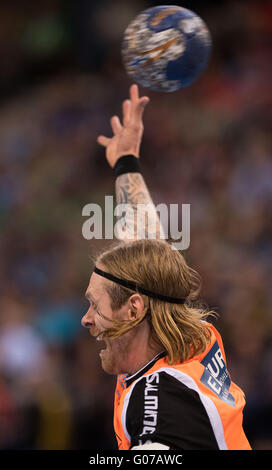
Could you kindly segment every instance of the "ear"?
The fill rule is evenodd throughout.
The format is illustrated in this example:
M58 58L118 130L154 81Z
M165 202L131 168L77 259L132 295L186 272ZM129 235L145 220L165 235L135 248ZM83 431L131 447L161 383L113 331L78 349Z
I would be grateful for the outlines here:
M128 315L129 320L135 320L141 316L142 316L142 313L145 307L143 299L141 295L139 294L133 294L129 299L128 304L129 302L129 306Z

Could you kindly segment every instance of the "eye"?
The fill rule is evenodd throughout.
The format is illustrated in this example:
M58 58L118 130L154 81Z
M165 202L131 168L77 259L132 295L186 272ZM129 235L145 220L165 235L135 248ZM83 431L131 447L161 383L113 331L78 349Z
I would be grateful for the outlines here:
M96 312L97 310L97 306L93 300L91 299L89 299L90 304L90 308L91 306Z

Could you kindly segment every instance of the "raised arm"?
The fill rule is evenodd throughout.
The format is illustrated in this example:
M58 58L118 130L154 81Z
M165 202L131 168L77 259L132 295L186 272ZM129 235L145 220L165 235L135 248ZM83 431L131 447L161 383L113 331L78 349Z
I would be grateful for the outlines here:
M125 240L131 240L139 238L164 238L162 227L154 205L143 177L141 173L134 170L136 172L124 172L116 177L116 201L118 205L123 204L129 205L130 209L126 214L124 221L125 225L122 230L118 233L118 238ZM130 98L124 101L122 106L123 118L121 123L118 116L113 116L110 121L113 133L111 138L100 135L97 140L99 144L103 145L106 149L106 157L109 164L112 168L116 169L116 165L120 158L129 155L133 155L138 160L140 155L140 147L144 128L143 123L143 115L144 109L149 100L147 96L139 97L138 86L134 83L130 88Z

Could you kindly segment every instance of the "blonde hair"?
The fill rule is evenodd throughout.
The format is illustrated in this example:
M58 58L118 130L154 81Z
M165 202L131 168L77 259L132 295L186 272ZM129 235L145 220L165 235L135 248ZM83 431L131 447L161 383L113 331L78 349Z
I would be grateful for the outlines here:
M210 339L210 332L207 322L203 321L210 315L215 313L198 304L201 283L198 273L188 266L183 256L164 241L143 239L127 243L119 244L113 248L102 253L96 260L96 265L102 265L106 271L120 278L135 282L140 286L154 292L177 298L186 298L186 302L182 304L175 304L142 295L145 307L141 317L131 321L115 319L111 327L104 332L111 338L117 338L138 325L145 317L149 322L153 338L160 343L167 353L169 363L171 364L184 361L205 351ZM110 281L106 281L106 288L111 300L111 307L113 311L119 310L135 292Z

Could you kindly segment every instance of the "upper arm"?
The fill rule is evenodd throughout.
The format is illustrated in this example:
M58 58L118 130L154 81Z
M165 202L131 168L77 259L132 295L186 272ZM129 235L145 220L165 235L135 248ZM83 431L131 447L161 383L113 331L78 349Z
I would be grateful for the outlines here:
M161 239L165 239L164 231L157 212L143 177L140 173L126 173L119 176L116 180L116 198L117 206L115 210L115 215L119 218L116 231L118 238L124 241L129 241L146 238Z

